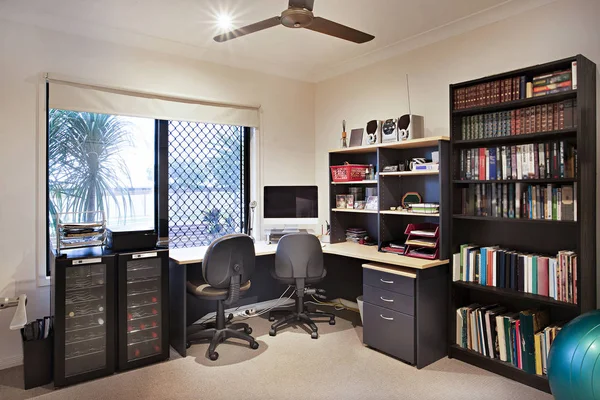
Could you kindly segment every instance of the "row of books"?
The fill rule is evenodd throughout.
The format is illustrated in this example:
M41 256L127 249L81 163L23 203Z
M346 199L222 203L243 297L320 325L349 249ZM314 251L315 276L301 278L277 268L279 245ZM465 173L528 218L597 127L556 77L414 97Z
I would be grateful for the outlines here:
M534 76L531 85L532 96L537 97L577 89L577 63L573 61L570 69L556 71L551 73Z
M469 140L516 135L537 133L565 129L570 129L577 126L574 112L576 105L576 100L572 99L550 104L546 104L507 111L482 114L462 117L461 132L463 140Z
M538 97L577 89L577 63L573 62L570 69L552 72L536 76L528 83L526 76L520 76L483 83L462 88L455 89L453 93L453 108L457 110L501 103L522 99L534 97Z
M550 324L550 317L547 310L527 310L519 312L510 312L507 308L497 304L485 306L477 304L472 304L456 310L456 342L458 346L477 352L484 356L507 362L520 369L532 374L547 375L548 358L551 346L562 328L563 323Z
M463 109L506 102L525 98L526 92L526 76L518 76L520 77L509 78L480 84L462 88L455 89L453 95L453 105L454 109Z
M467 216L490 217L516 219L551 220L556 221L577 221L577 184L569 185L530 185L519 183L492 183L490 184L471 184L461 190L461 214Z
M507 289L549 297L559 301L577 304L577 255L571 251L559 251L555 257L523 253L509 250L494 246L485 247L475 245L465 244L460 246L460 252L453 255L453 280L478 283L482 285Z
M483 148L461 149L460 154L460 180L507 180L577 178L577 150L575 146L565 140L551 142Z

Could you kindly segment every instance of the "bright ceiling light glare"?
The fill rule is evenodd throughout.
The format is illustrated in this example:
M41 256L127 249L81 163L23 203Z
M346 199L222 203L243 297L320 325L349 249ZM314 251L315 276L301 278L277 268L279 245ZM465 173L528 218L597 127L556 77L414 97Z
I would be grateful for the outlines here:
M217 19L218 26L223 30L230 30L232 27L232 19L230 15L224 14L220 14Z

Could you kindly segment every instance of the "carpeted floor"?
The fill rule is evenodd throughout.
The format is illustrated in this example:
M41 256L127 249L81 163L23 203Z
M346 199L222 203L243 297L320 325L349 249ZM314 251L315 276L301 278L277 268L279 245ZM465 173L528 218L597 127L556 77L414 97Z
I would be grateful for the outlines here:
M39 399L49 400L140 399L275 399L279 400L312 399L326 400L342 399L463 400L477 399L512 400L551 400L552 396L456 360L443 359L421 370L417 369L362 345L362 327L339 317L336 326L329 326L326 322L319 325L321 337L315 341L300 327L286 329L273 338L268 335L269 322L262 318L252 318L249 322L260 345L259 350L252 350L245 344L228 342L217 347L220 357L215 363L206 358L207 344L195 344L188 352L188 357L182 359L174 352L170 361L57 390L51 386L24 391L22 387L22 367L0 371L0 400ZM349 319L359 318L355 313Z

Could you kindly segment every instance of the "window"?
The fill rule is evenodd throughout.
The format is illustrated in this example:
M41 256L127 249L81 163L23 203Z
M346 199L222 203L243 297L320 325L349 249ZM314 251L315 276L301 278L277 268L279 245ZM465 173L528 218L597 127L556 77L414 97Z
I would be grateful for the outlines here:
M169 236L170 248L207 245L216 238L226 234L245 231L248 211L250 127L160 120L54 109L48 109L48 168L47 185L48 243L54 247L57 213L80 213L88 211L104 211L109 228L123 228L128 230L157 229L160 237ZM81 216L76 222L86 219Z
M168 231L170 247L175 248L207 245L216 238L226 234L245 231L249 193L249 129L238 126L173 121L168 121L168 154L169 176L168 199Z
M88 211L104 211L107 221L107 226L112 228L123 227L130 229L154 229L154 196L155 120L146 118L139 118L51 109L48 116L48 206L50 238L54 238L57 213L73 212L77 214Z

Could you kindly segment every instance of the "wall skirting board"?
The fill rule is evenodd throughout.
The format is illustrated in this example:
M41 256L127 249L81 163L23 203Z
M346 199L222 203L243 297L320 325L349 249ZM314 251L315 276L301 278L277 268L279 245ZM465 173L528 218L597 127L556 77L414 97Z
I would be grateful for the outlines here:
M22 355L16 355L14 356L6 357L0 359L0 370L6 369L22 365L23 363L23 359Z

